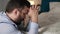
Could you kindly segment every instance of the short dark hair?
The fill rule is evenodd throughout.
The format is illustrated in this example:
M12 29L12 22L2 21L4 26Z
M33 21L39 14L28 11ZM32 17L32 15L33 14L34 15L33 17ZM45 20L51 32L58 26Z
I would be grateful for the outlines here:
M24 8L26 5L29 9L30 5L30 3L26 0L10 0L7 5L6 8L6 12L10 12L16 8Z

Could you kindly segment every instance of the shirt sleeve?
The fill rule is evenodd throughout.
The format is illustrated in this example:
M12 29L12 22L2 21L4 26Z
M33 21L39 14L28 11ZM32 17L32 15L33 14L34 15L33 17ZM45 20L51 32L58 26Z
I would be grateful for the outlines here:
M0 26L0 34L21 34L21 32L16 29L13 25L4 23L1 23Z
M38 34L38 24L34 22L30 22L28 27L29 31L29 32L26 33L28 34Z

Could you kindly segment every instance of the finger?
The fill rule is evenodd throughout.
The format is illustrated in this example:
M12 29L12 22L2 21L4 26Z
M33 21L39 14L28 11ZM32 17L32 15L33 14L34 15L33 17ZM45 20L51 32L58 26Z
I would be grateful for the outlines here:
M39 10L40 7L38 5L36 9Z
M35 5L36 10L37 8L37 6Z
M30 8L34 9L35 7L35 5L31 5L33 6Z
M35 10L36 8L38 11L39 7L40 6L35 6Z

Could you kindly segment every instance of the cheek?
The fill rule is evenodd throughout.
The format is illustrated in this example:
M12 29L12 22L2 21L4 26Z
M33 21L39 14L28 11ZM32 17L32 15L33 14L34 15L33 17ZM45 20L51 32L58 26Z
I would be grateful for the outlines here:
M24 18L21 14L18 19L19 21L23 21L24 19Z
M24 19L25 18L25 14L21 14L21 18Z

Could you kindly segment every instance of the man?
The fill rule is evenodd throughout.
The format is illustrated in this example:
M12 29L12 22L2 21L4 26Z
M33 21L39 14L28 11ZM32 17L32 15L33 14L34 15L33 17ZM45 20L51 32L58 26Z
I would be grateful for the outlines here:
M17 25L20 25L23 20L25 19L26 15L29 15L30 19L30 23L29 21L30 24L28 25L29 29L30 30L26 33L29 34L38 34L38 21L37 23L38 19L38 13L37 6L34 6L30 7L30 3L26 0L22 1L24 0L10 0L7 5L6 7L6 11L4 12L0 12L0 34L22 34L24 33L20 30L19 30Z

